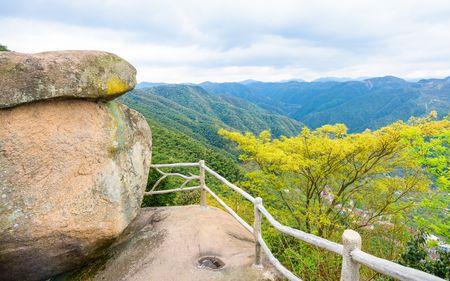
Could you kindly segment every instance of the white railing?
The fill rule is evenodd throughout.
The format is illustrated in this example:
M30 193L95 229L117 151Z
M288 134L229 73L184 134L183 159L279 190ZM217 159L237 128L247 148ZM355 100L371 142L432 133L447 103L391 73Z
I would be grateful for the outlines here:
M284 276L289 280L302 281L281 264L278 260L272 253L262 237L261 232L261 224L263 215L273 227L279 231L303 241L311 245L328 250L342 256L341 281L355 281L359 280L359 271L360 265L364 265L380 273L394 278L399 280L410 281L445 281L445 280L427 273L411 268L403 266L394 262L379 258L370 254L366 253L361 250L361 238L359 234L352 230L345 230L342 236L342 245L312 234L307 233L281 224L270 214L264 206L261 198L255 198L226 179L213 170L206 166L204 160L195 163L154 164L151 167L157 170L162 176L145 195L154 195L180 191L201 190L201 195L200 202L201 206L206 206L206 193L208 193L229 213L245 228L255 237L255 260L254 265L257 267L262 267L261 258L261 252L263 251L272 265ZM206 185L206 181L205 172L207 172L222 183L241 195L254 205L254 220L253 227L246 222L216 194ZM170 176L180 177L185 180L179 188L159 191L155 190L161 181ZM163 168L177 168L180 167L199 167L199 175L186 175L179 173L170 173L160 170ZM200 186L185 187L191 180L199 180Z

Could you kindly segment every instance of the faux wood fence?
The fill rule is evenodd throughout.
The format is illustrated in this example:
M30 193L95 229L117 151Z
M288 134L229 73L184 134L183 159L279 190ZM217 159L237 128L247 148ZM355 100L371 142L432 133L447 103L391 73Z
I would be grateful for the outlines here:
M289 235L309 244L335 253L343 257L340 281L355 281L359 280L359 273L360 265L366 266L380 273L394 278L398 280L411 281L445 281L445 280L427 273L411 268L403 266L394 262L376 257L361 250L361 238L359 234L352 230L345 230L342 236L342 245L315 235L304 232L281 224L271 215L263 205L263 200L259 197L255 198L229 181L207 166L203 160L196 163L155 164L151 167L155 169L162 175L149 192L145 192L145 195L151 195L168 193L181 191L200 190L201 194L200 202L201 206L206 206L206 193L208 193L244 227L254 236L255 242L255 260L254 265L258 267L262 267L261 258L261 252L263 251L273 266L289 280L301 280L281 264L278 260L272 253L262 237L261 232L261 223L263 215L274 228L283 233ZM238 193L254 205L254 218L253 227L246 222L216 194L206 185L206 172L213 176L222 183L233 190ZM178 188L166 190L155 190L161 181L170 176L184 178L183 184ZM178 168L180 167L199 167L199 175L186 175L179 173L163 172L162 168ZM193 180L198 180L201 185L187 187L187 184Z

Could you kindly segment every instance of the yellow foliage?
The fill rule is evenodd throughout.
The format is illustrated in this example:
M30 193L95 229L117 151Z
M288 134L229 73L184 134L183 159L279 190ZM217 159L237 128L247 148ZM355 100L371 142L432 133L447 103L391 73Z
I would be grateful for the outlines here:
M432 121L433 113L426 120L414 119L408 123L398 122L374 131L367 130L361 133L349 134L344 124L328 125L312 130L305 127L298 136L271 139L270 132L265 131L256 136L250 133L243 134L221 129L219 134L237 144L243 155L242 160L255 162L260 169L258 173L251 173L252 178L257 182L258 177L267 179L270 174L272 179L273 195L267 194L265 196L274 196L276 190L289 190L289 196L283 198L284 202L297 222L306 224L297 226L324 235L342 224L356 228L371 225L380 220L385 220L413 204L406 199L416 192L427 192L430 182L417 158L417 153L412 153L411 147L417 142L450 129L450 120Z

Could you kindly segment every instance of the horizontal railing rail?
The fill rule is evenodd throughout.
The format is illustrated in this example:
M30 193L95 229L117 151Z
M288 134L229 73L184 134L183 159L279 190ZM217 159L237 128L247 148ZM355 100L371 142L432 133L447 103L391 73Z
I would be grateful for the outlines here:
M358 249L354 249L351 253L352 258L357 262L370 268L376 271L400 280L444 280L419 270L403 266L394 262L380 258L364 252Z
M276 220L267 210L263 205L257 207L266 218L273 227L281 232L296 238L303 241L307 243L333 252L337 254L342 255L343 250L343 246L337 243L328 240L318 236L311 234L283 225Z
M283 225L274 218L264 206L261 198L252 196L210 168L202 160L196 163L154 164L150 166L156 170L162 175L155 183L150 191L145 192L145 195L154 195L182 191L201 190L200 203L201 206L206 206L206 193L208 193L235 219L247 230L254 236L255 244L255 260L254 265L262 268L261 257L262 250L269 261L283 276L292 281L302 281L296 276L279 262L279 261L272 253L270 249L262 237L261 230L261 222L263 215L271 225L277 230L300 240L311 245L330 251L342 256L341 281L355 281L359 280L359 271L360 265L364 265L375 271L402 281L445 281L445 280L430 274L412 268L406 267L391 261L376 257L361 250L361 238L359 234L352 230L345 230L342 236L343 244L339 244L318 236L311 234ZM254 205L254 217L253 228L244 220L215 193L206 185L206 172L242 196ZM178 188L163 190L155 190L159 184L166 178L172 176L184 179L183 184ZM171 173L162 171L163 168L179 168L182 167L199 167L199 175L186 175L179 173ZM200 184L197 186L187 186L191 180L198 180Z

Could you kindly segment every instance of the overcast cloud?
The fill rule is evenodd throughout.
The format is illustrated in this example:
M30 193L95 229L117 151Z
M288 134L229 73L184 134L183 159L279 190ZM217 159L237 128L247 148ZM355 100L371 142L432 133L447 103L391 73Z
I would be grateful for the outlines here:
M131 62L138 70L138 81L167 82L235 81L250 79L270 81L298 78L309 80L325 76L353 77L394 75L405 78L438 77L450 76L450 0L379 0L375 1L355 0L266 1L200 0L158 1L108 0L100 1L88 0L66 1L58 0L10 1L0 0L0 44L6 44L12 50L23 52L35 52L64 49L98 49L115 53Z

